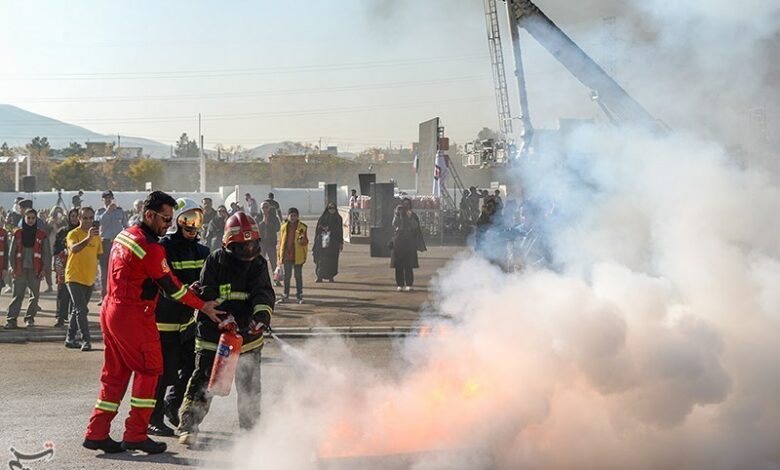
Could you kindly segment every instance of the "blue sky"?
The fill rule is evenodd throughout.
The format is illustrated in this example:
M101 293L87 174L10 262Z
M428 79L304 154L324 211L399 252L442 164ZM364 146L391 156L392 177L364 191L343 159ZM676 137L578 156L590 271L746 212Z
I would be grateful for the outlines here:
M441 0L227 1L21 1L0 0L4 26L0 30L0 101L102 132L147 137L170 144L183 132L197 133L197 112L202 112L207 146L240 144L246 147L283 139L318 141L349 150L390 143L408 145L416 139L417 123L439 115L452 138L461 142L473 137L482 126L496 127L495 107L481 0ZM551 125L558 114L592 117L598 113L587 104L587 93L526 36L526 64L535 118L543 125ZM554 18L576 33L580 26L572 19L583 11L573 11L561 0L538 2ZM594 42L583 34L584 47ZM598 23L600 12L588 12Z

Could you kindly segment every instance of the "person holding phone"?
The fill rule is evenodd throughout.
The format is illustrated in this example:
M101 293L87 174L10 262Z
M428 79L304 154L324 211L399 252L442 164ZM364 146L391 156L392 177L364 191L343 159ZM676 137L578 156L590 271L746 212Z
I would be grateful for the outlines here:
M91 351L91 341L88 323L88 305L92 292L98 269L99 257L103 252L103 248L99 233L99 222L95 221L95 212L91 207L86 206L79 209L79 226L70 231L66 238L68 253L65 270L65 283L71 298L72 308L65 340L65 347L75 349L79 348L83 351ZM82 343L76 341L76 332L80 332Z

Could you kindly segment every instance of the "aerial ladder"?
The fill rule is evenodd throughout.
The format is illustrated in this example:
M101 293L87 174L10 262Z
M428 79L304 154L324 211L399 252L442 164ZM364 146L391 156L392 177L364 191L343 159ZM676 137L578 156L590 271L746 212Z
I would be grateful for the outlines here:
M600 107L611 123L618 126L629 125L643 126L659 132L665 132L669 129L661 122L657 120L638 102L632 97L600 66L588 55L530 0L502 0L506 5L512 42L520 108L519 113L521 144L516 150L511 141L511 133L505 133L505 127L500 126L503 142L489 143L478 141L467 145L465 165L469 167L497 166L527 155L532 146L534 130L531 123L524 74L519 29L523 28L580 82L590 90L591 99ZM496 0L484 0L488 27L488 38L493 66L494 83L506 83L497 17ZM503 108L501 96L506 96L507 88L496 85L499 118L503 123L504 109L508 112L508 104ZM498 152L501 145L507 147L503 155ZM487 151L483 150L488 145L494 146ZM502 73L504 78L497 77Z

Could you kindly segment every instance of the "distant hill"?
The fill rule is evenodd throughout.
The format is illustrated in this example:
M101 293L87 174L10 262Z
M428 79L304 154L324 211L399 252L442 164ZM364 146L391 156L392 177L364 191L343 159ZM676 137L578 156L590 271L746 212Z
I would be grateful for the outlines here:
M78 142L82 144L87 141L108 142L116 142L116 136L100 134L85 128L27 111L12 105L0 104L0 143L7 142L9 146L23 146L36 136L47 137L52 147L57 148L67 147L70 142ZM144 152L158 158L170 156L170 146L153 140L122 135L122 147L143 147Z

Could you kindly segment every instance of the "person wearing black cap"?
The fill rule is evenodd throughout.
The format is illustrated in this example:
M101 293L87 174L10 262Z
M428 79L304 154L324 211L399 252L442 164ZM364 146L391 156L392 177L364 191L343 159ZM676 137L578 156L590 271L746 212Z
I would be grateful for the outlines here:
M101 299L98 305L100 305L106 294L109 258L112 244L114 239L127 225L127 220L122 208L118 206L114 201L114 196L112 190L106 190L101 195L104 202L104 207L98 209L95 216L100 225L100 235L103 246L103 253L100 257L101 287Z

